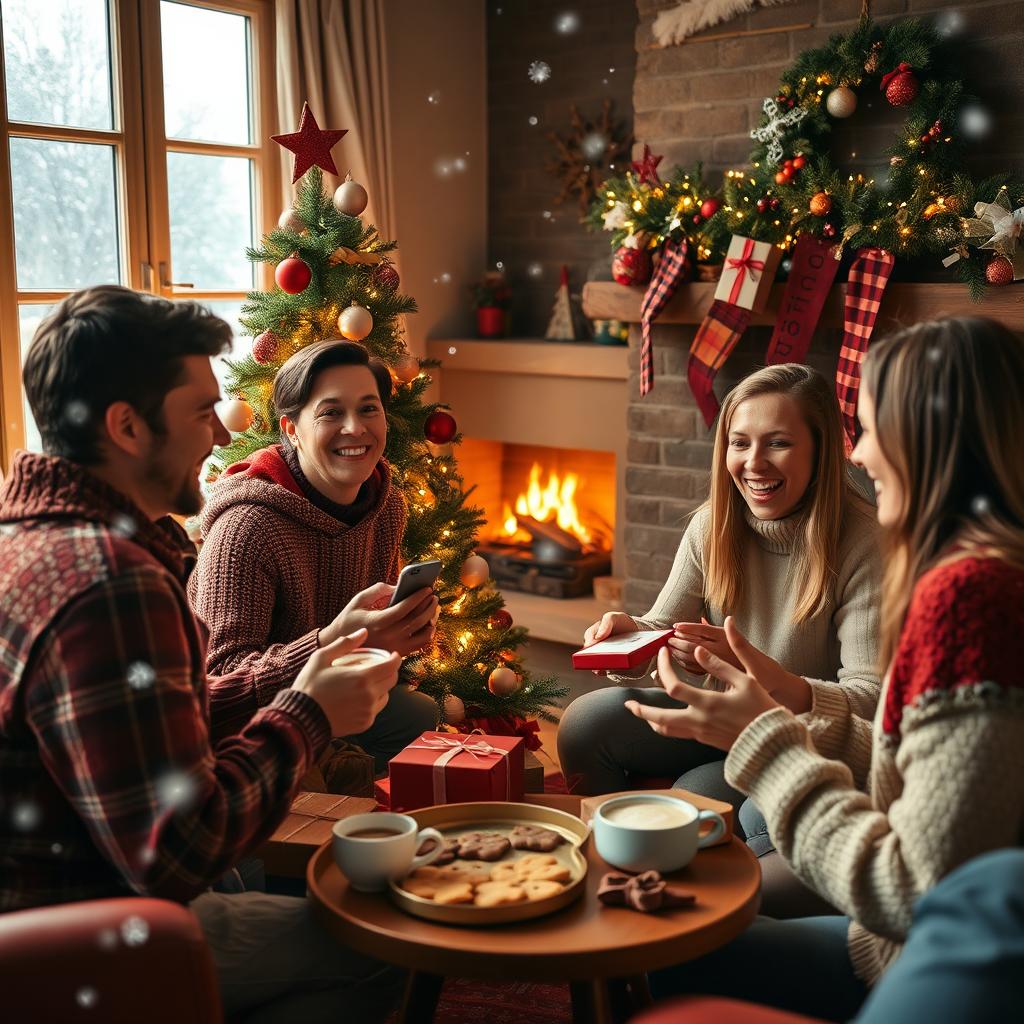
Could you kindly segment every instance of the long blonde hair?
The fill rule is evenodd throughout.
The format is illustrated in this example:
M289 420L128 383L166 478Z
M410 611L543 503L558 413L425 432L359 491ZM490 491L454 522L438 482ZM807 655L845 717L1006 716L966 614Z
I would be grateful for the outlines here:
M897 523L886 529L886 556L882 595L881 658L886 665L894 654L915 583L929 569L957 549L994 555L1024 567L1024 400L1024 340L996 321L979 318L953 318L911 326L873 346L863 366L863 386L874 401L877 442L901 483L902 501Z
M790 576L799 586L792 620L800 624L827 610L831 602L841 522L845 503L856 503L866 510L868 505L856 493L847 476L841 415L831 382L809 366L792 363L765 367L742 379L725 398L716 428L709 500L711 524L705 547L705 601L728 611L741 599L743 582L742 549L750 528L745 521L746 504L728 471L726 461L732 417L740 404L760 395L783 394L797 402L815 443L815 466L801 505L805 508L801 542L796 545Z

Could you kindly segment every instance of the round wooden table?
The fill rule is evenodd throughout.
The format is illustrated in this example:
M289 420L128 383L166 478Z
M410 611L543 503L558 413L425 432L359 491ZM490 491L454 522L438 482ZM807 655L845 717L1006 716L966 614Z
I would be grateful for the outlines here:
M687 868L666 877L698 895L695 907L648 914L602 905L595 896L600 879L610 868L597 854L591 839L584 846L588 862L586 894L565 909L545 917L513 924L474 928L438 924L410 916L396 907L386 894L364 894L351 889L333 859L330 842L321 847L309 863L307 873L308 893L323 923L337 939L361 952L412 971L398 1020L404 1024L431 1023L444 977L570 983L574 1021L606 1024L613 1019L612 1004L626 993L635 1005L649 1004L645 973L699 957L730 941L752 923L759 905L760 872L757 860L744 843L734 838L726 844L700 851Z

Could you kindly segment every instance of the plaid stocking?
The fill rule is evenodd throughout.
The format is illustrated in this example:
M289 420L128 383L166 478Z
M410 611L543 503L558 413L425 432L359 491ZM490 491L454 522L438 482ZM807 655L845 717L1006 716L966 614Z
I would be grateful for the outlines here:
M708 426L712 423L719 410L719 404L713 392L713 384L715 376L748 326L752 315L750 310L716 299L712 304L691 345L688 367L688 377L690 388Z
M844 332L836 374L836 388L845 426L847 449L851 451L859 432L856 417L857 396L859 392L861 364L866 353L877 318L881 301L895 262L892 253L880 248L861 248L849 269L845 303Z
M653 387L654 379L653 358L652 322L662 310L674 293L678 285L689 272L688 244L685 238L677 240L670 239L665 243L659 265L646 291L641 304L641 319L642 341L640 357L640 394L644 397Z

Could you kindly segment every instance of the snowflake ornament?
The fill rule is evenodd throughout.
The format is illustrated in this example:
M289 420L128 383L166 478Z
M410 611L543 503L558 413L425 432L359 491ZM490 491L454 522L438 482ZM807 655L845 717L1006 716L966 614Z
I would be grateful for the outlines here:
M150 934L150 929L146 919L134 914L123 921L120 928L122 939L127 946L136 947L145 944Z
M551 67L546 61L536 60L529 65L528 72L528 76L534 84L541 84L549 80L551 76Z
M772 163L778 163L783 157L784 151L781 139L786 134L786 130L799 124L807 115L807 111L801 107L797 106L783 113L775 99L769 97L764 100L762 108L768 119L766 123L750 131L750 137L755 140L767 144L767 159Z

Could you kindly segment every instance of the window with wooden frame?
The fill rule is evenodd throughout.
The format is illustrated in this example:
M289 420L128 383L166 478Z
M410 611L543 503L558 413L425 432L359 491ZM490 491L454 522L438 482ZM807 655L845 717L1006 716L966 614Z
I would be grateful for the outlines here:
M272 269L254 268L244 254L280 212L279 161L272 141L274 100L273 5L266 0L3 0L0 15L4 88L0 91L0 386L0 459L5 469L17 447L40 448L21 385L21 359L41 318L61 299L78 288L114 282L170 298L198 298L235 326L246 291L270 286Z

